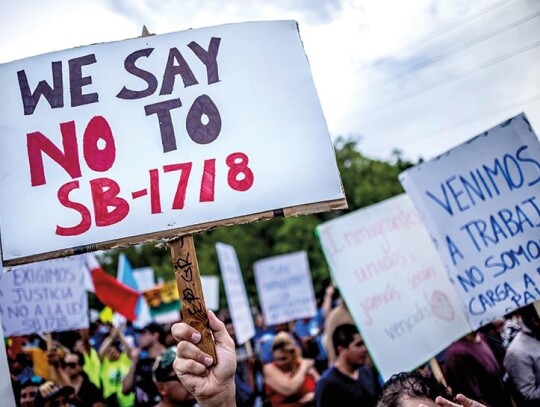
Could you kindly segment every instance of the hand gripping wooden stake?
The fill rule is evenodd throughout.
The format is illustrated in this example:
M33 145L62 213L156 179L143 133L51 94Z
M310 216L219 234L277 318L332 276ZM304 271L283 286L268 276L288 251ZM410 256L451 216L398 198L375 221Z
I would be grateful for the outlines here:
M196 253L192 234L169 241L171 254L181 305L182 317L183 321L194 328L201 333L201 340L197 345L201 350L213 358L213 364L217 364L217 359L215 347L211 330L209 324L204 298Z

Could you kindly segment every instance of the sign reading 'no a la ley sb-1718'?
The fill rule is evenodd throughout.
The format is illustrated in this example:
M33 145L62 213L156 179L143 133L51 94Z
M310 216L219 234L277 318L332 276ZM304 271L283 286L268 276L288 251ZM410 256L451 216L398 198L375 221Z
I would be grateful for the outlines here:
M274 214L297 214L346 207L333 149L296 24L293 20L234 24L83 47L38 56L0 65L0 191L0 226L4 265L12 265L91 250L135 243L199 231L212 227L270 217Z

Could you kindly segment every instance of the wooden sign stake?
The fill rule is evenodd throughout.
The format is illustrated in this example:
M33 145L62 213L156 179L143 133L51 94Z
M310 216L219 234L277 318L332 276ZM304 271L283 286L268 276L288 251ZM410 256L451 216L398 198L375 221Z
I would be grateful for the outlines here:
M436 358L433 358L429 360L429 365L434 375L434 376L438 382L445 386L447 386L447 385L446 381L439 364Z
M211 330L209 324L204 298L196 253L194 244L193 235L187 235L169 242L170 246L171 254L181 305L182 318L184 322L191 326L201 333L202 338L198 345L199 348L213 358L213 364L217 364L217 359L215 347Z

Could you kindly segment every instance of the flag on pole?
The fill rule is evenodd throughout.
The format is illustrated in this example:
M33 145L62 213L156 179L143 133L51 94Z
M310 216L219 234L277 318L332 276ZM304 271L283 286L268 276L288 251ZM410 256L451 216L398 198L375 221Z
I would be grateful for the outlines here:
M91 275L95 290L95 293L100 302L109 307L113 310L125 316L128 320L132 321L136 319L135 309L140 296L140 293L117 280L117 279L104 271L98 261L94 254L87 254L86 259L86 263Z
M140 293L142 291L135 274L135 272L128 258L124 253L120 253L118 261L117 278L121 283L135 290ZM132 324L137 327L142 327L148 324L152 320L149 308L143 296L141 294L135 308L136 317Z

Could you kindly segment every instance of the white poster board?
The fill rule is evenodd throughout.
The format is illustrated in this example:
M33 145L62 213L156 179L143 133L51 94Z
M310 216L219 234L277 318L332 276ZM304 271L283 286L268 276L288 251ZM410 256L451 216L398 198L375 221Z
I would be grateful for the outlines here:
M219 278L216 276L201 276L201 284L203 292L206 308L215 311L219 310Z
M0 129L0 190L5 198L0 201L1 239L4 266L32 261L31 255L46 258L57 257L60 250L76 253L111 247L119 238L130 244L211 228L250 215L271 217L273 210L331 201L335 209L346 207L334 151L295 21L269 21L225 25L76 48L37 56L0 65Z
M79 256L65 258L35 263L27 266L21 266L9 272L0 273L0 313L5 336L16 336L37 333L75 330L89 327L87 294L84 286L85 268L84 258Z
M216 249L229 309L235 332L237 344L242 345L255 335L255 330L253 318L240 266L234 247L230 245L217 242Z
M467 312L471 326L475 329L515 309L540 299L540 156L540 143L524 114L520 114L438 157L408 170L400 175L400 181L420 213L447 269L451 280Z
M317 226L317 232L334 281L339 289L381 375L386 381L392 374L412 370L436 355L454 341L470 331L459 301L427 232L409 198L404 194L348 214Z
M316 304L307 253L303 251L257 260L253 265L256 284L265 323L268 326L315 316L316 310Z

